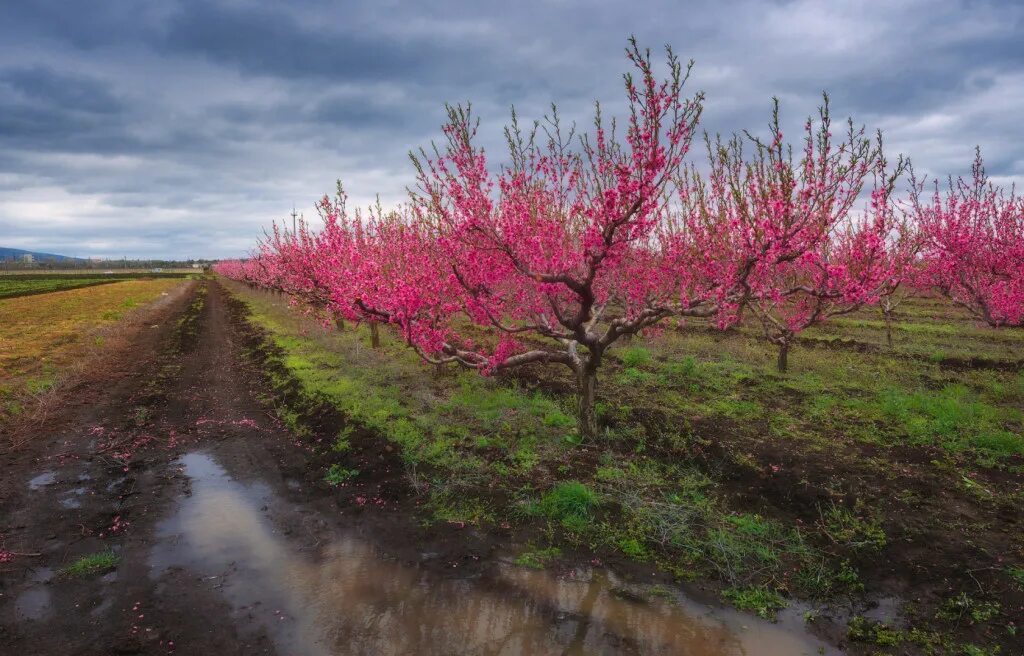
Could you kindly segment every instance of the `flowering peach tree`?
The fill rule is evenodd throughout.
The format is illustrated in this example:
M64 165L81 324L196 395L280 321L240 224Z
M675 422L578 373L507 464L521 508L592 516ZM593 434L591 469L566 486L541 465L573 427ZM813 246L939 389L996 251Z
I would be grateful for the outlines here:
M737 313L745 307L758 319L768 340L778 346L778 370L786 371L789 351L797 334L812 325L877 301L887 282L887 243L896 223L890 196L904 165L902 157L892 171L887 170L880 135L874 140L849 120L843 139L834 138L827 95L817 122L807 119L800 157L796 162L780 128L777 100L770 124L770 139L764 140L747 133L724 142L707 140L711 171L706 181L690 169L687 205L719 234L717 247L711 252L719 267L732 269L731 277L745 292L733 303ZM866 209L860 216L852 212L868 181L873 181Z
M955 304L967 310L973 317L994 327L1024 325L1024 199L991 183L987 176L979 149L976 154L970 180L950 178L946 192L941 194L937 181L931 197L923 193L923 184L914 186L913 205L921 233L924 263L922 283L946 296Z
M484 151L475 144L477 125L469 107L450 107L444 145L412 156L419 175L415 196L417 224L431 226L437 260L450 286L445 289L465 321L492 330L496 339L483 344L469 339L455 321L432 321L411 327L412 341L424 357L433 362L454 362L489 373L534 363L557 363L572 369L579 386L579 432L584 439L596 435L595 397L598 371L605 353L620 337L637 333L678 311L679 289L657 250L658 231L669 211L667 202L701 111L702 95L685 98L682 89L690 71L668 50L668 77L658 80L649 54L632 45L626 52L637 74L624 77L630 113L621 134L616 123L605 121L598 106L591 134L578 134L560 121L557 112L524 130L515 115L505 132L510 160L496 172L490 169Z

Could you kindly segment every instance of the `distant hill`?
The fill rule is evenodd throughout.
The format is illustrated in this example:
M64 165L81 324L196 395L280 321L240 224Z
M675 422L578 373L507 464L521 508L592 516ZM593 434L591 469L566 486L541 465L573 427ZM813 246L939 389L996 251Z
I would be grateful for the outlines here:
M56 254L36 252L19 249L0 247L0 261L7 260L20 260L26 255L31 255L34 260L41 262L45 261L58 262L67 262L72 261L83 262L86 260Z

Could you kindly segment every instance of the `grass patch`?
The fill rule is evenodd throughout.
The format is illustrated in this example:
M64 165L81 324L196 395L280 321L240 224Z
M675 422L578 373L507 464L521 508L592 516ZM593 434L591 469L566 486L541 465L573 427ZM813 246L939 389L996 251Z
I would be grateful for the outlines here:
M1019 590L1024 591L1024 567L1012 566L1006 569L1006 572Z
M545 568L548 562L560 556L562 551L556 547L551 547L543 549L530 549L520 554L514 559L514 563L518 566L540 570Z
M855 550L879 551L886 545L887 539L878 517L863 517L848 509L834 504L823 513L826 534L836 543Z
M558 522L565 528L574 533L583 533L590 527L593 516L593 511L599 503L597 495L586 485L577 481L561 482L543 495L536 505L536 513L550 521Z
M936 614L936 619L952 623L966 622L970 624L979 624L987 622L998 616L1000 612L1000 603L993 601L979 600L970 596L965 591L946 600Z
M111 551L105 551L81 557L70 565L62 569L61 573L66 576L73 577L83 577L92 575L112 569L118 564L120 557Z
M360 474L359 470L346 468L336 463L329 467L324 477L324 480L328 485L335 486L348 482Z
M1024 453L1024 438L1004 428L1002 422L1020 418L1020 412L994 406L980 400L965 384L947 384L940 390L920 390L909 392L892 388L881 391L880 406L886 417L897 423L898 427L916 443L935 443L952 452L971 450L988 457L1001 458Z
M784 609L787 605L784 599L774 591L762 586L763 587L735 588L727 588L722 593L723 598L738 609L755 613L765 619L774 620L778 611Z
M648 349L641 346L630 346L621 351L620 359L626 367L633 367L631 368L641 367L650 364L652 357Z

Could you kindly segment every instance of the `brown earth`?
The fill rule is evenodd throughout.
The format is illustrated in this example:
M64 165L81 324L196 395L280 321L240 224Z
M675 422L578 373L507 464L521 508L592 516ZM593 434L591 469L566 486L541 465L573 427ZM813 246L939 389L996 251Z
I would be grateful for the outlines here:
M133 653L238 654L275 653L270 638L253 617L238 618L215 590L181 568L170 568L160 579L150 576L150 550L157 540L158 521L169 514L176 498L188 494L189 483L176 459L197 447L216 454L217 460L239 477L289 482L295 500L307 507L303 513L282 513L272 519L280 532L297 535L301 544L311 548L339 526L328 526L323 516L389 544L393 556L418 561L424 551L433 554L425 566L441 569L462 565L462 571L475 568L502 538L460 530L458 543L418 526L408 506L405 479L396 458L365 455L356 438L353 459L375 474L337 492L316 481L323 474L310 450L280 425L258 398L263 391L262 375L241 357L242 335L230 316L228 296L213 282L198 316L190 316L189 295L145 318L154 328L136 334L129 348L108 355L102 377L87 376L61 394L60 411L29 427L34 435L2 456L4 474L0 484L0 551L12 552L13 560L0 563L0 655ZM120 559L115 572L77 578L60 571L81 557L113 549ZM347 498L369 499L369 510Z

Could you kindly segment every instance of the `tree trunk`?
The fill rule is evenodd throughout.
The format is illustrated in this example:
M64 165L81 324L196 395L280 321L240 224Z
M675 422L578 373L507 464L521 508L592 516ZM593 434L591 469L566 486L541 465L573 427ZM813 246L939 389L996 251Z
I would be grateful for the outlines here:
M777 365L778 372L783 373L787 372L788 362L788 352L790 345L789 339L784 339L779 344L779 349Z
M334 316L334 320L337 330L342 333L345 329L345 322L343 318L339 313Z
M892 325L892 311L883 307L883 314L885 325L886 337L888 348L893 348Z
M598 429L595 405L596 399L597 376L596 369L588 365L584 365L578 375L579 392L578 419L578 427L581 439L585 441L597 437Z
M379 349L381 345L380 340L379 330L379 326L377 322L371 321L369 325L370 329L371 347L374 349Z

